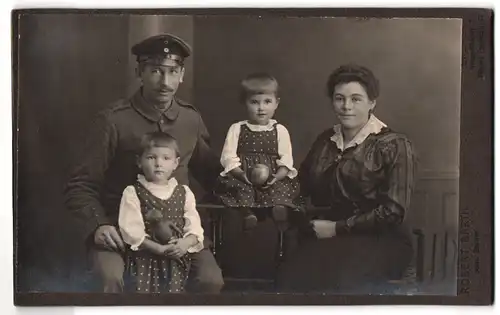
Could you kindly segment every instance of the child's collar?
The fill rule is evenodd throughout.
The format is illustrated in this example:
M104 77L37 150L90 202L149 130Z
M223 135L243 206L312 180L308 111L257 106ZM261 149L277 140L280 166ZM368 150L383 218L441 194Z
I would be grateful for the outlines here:
M265 131L272 130L277 123L277 121L273 119L270 119L267 125L258 125L250 123L248 120L243 121L243 123L253 131Z
M150 187L161 187L176 186L178 183L175 177L171 177L167 182L166 184L158 184L151 182L148 181L143 174L138 174L137 179L141 184L147 188Z

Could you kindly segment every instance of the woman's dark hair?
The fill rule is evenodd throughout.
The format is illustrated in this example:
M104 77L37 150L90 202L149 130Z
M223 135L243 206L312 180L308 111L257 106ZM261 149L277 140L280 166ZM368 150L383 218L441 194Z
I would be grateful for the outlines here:
M278 94L279 86L276 78L268 73L264 72L257 72L249 75L240 82L240 101L245 102L248 97L252 95L261 94L274 94L278 98Z
M149 132L143 135L140 145L138 153L139 157L145 152L150 149L154 147L166 147L171 149L175 151L176 157L180 157L180 152L178 144L175 138L169 134L164 132L158 131L153 132Z
M349 64L347 65L343 65L334 70L330 75L327 82L327 91L328 97L333 98L335 88L338 84L342 84L352 82L357 82L363 86L370 100L375 100L379 95L379 82L371 70L365 67L359 65L353 64Z

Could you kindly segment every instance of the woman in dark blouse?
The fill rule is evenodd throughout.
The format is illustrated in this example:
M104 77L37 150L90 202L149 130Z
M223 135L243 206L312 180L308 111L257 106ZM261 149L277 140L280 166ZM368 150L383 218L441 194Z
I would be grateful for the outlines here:
M414 182L414 154L411 142L403 134L394 132L373 114L379 92L378 81L369 69L354 64L338 67L330 76L327 83L327 90L335 113L341 123L319 135L299 170L299 178L303 197L309 197L313 205L330 205L330 211L321 219L312 220L310 226L313 236L300 242L299 248L289 256L278 272L278 284L281 290L302 292L312 291L348 293L375 293L390 280L399 279L409 264L413 252L409 236L402 224L405 214L408 210Z

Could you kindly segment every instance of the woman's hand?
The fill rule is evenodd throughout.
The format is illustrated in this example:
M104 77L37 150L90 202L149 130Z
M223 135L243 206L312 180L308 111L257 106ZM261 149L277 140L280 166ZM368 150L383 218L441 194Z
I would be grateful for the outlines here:
M327 220L315 220L311 221L313 229L319 239L330 238L336 235L336 222Z

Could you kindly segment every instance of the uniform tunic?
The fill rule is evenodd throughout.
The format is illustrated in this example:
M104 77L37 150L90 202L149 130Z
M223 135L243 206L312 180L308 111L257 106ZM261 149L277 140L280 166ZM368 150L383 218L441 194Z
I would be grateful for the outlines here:
M142 136L147 132L160 131L167 132L177 139L180 147L180 164L173 175L181 184L188 185L188 169L207 191L211 191L221 168L218 157L214 155L209 146L209 136L203 120L197 110L192 105L175 98L170 107L162 113L144 100L140 88L131 99L121 100L99 113L91 128L77 166L73 171L65 192L67 209L81 218L87 240L100 225L116 225L121 194L126 186L133 184L139 171L136 160Z

